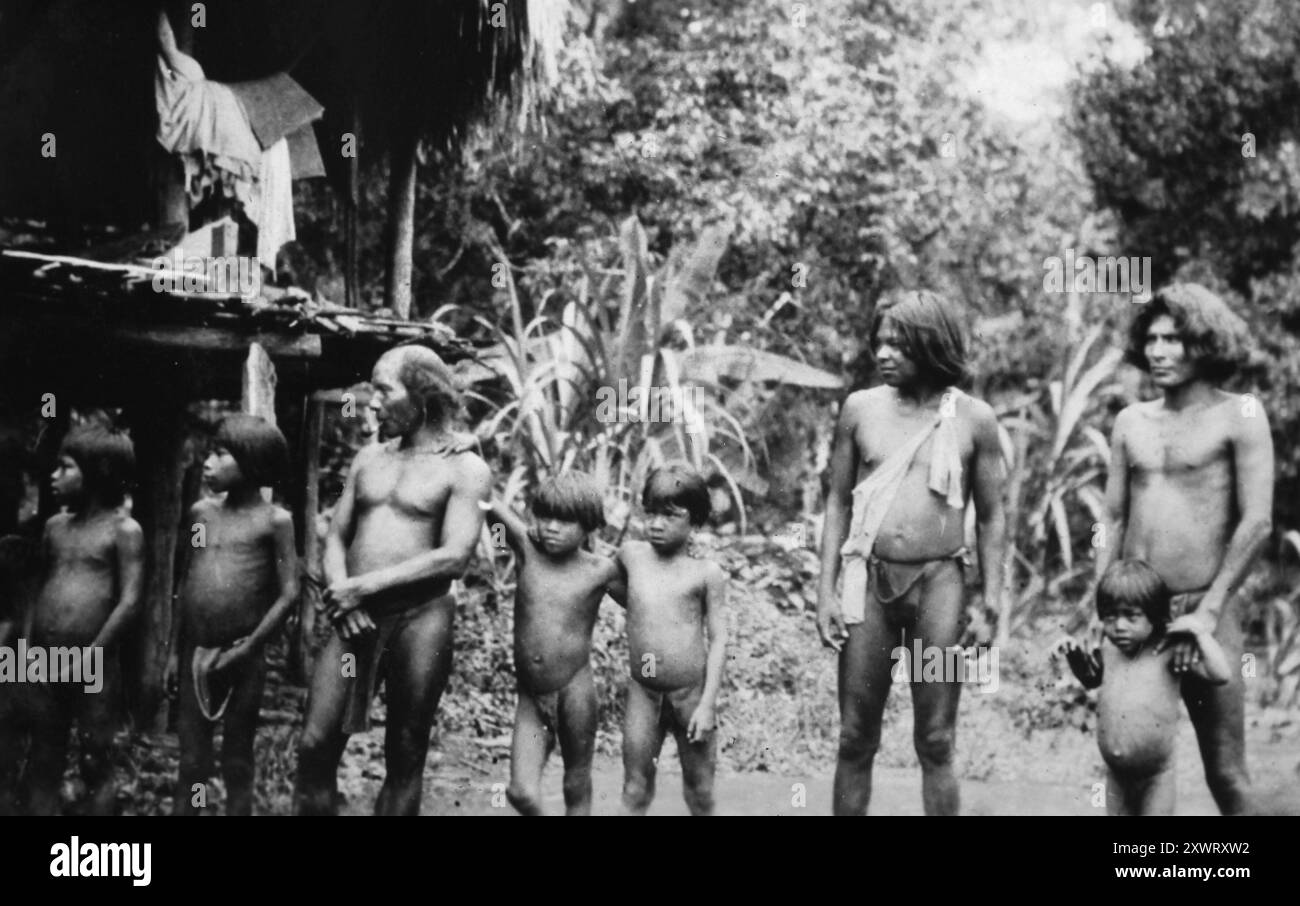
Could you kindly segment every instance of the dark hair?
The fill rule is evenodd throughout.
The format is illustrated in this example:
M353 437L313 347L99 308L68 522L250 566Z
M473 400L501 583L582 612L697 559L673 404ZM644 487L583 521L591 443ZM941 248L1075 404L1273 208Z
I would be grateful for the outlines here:
M1156 292L1151 300L1143 306L1131 323L1125 360L1145 372L1151 370L1144 351L1148 330L1155 319L1161 316L1171 317L1199 377L1216 384L1228 380L1248 359L1248 342L1246 324L1216 295L1199 284L1172 284Z
M108 505L115 506L121 504L132 483L135 467L135 460L132 442L125 433L98 426L87 426L74 429L62 441L59 453L74 460L82 473L84 492Z
M437 353L426 347L412 344L397 347L384 354L399 357L397 376L407 392L421 407L426 424L440 424L459 413L463 389L458 378Z
M1122 559L1112 563L1104 573L1097 587L1096 600L1098 614L1103 617L1125 604L1139 607L1159 632L1170 620L1171 594L1166 584L1151 566L1144 561L1133 559Z
M651 470L647 476L642 496L643 508L650 509L665 505L681 507L687 511L692 525L702 525L707 521L712 509L708 487L702 475L685 463L668 463Z
M606 523L602 492L592 477L582 472L571 471L547 479L540 483L534 491L532 503L533 514L540 519L551 518L568 522L576 522L588 533L604 527Z
M287 442L278 428L258 416L239 414L224 417L217 430L214 442L215 446L226 449L236 461L245 480L256 487L276 486L287 478L289 455Z
M878 336L886 315L899 333L903 353L916 364L923 381L933 386L941 387L962 385L968 377L965 329L955 308L935 292L927 290L909 290L890 293L876 303L870 335L870 342L873 355L878 347Z

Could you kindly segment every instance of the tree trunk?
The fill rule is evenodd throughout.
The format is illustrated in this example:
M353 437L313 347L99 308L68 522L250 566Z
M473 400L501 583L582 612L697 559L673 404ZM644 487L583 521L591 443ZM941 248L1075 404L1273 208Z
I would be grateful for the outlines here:
M410 127L399 130L390 153L390 176L387 218L387 259L385 293L385 303L399 318L410 319L412 304L411 292L417 162L419 135L417 128Z
M360 187L359 149L361 130L360 108L354 91L348 98L350 131L353 137L353 153L348 159L348 196L345 202L345 303L348 308L361 308L359 277L359 221Z

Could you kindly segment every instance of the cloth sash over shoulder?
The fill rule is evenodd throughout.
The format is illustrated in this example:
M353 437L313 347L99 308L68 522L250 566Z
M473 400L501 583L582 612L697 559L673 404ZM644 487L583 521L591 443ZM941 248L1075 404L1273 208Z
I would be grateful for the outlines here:
M854 489L850 524L847 538L841 549L843 586L841 597L843 619L848 624L863 622L868 581L867 563L884 520L890 509L903 479L920 449L930 437L934 438L928 480L928 489L944 498L949 508L964 509L962 465L956 419L941 412L935 421L894 452ZM953 406L966 395L959 390L949 387L944 394L954 394Z

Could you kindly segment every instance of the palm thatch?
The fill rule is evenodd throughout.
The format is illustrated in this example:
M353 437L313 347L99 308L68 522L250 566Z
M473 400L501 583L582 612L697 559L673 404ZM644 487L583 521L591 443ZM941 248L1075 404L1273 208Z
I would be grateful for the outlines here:
M568 0L212 0L203 6L204 23L195 28L189 2L163 0L183 48L198 58L208 77L221 82L247 81L287 70L325 107L325 119L316 126L329 176L348 197L349 300L355 303L357 192L360 168L387 158L390 184L387 209L386 304L402 318L410 314L415 187L421 147L451 161L476 125L489 124L515 132L538 108L538 101L556 77L556 59L568 10ZM152 79L155 7L132 0L0 0L0 207L8 213L57 222L70 233L85 223L138 225L155 217L156 176ZM47 159L34 154L48 132L59 137L58 157ZM351 134L357 154L339 154L340 142Z
M567 0L458 0L430 3L425 0L335 0L326 27L325 41L336 49L344 70L357 90L366 144L387 151L416 128L421 139L440 151L454 151L463 143L473 125L496 111L524 116L536 110L537 100L555 80L555 63L567 10Z
M377 5L346 0L337 0L326 28L326 43L336 47L354 93L349 104L368 149L388 152L389 186L386 220L385 304L400 317L409 317L412 305L412 259L417 167L421 145L451 157L461 148L472 126L487 119L490 112L516 114L516 120L526 120L555 76L555 62L567 9L566 0L451 0L434 5L420 0L383 0ZM349 240L349 285L355 284L355 242Z

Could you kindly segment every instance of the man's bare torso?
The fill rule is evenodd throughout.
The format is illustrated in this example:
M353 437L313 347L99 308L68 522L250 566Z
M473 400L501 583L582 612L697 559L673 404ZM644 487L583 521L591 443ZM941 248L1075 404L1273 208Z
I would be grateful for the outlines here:
M1202 589L1210 585L1218 571L1238 517L1234 470L1234 434L1239 424L1239 397L1217 390L1217 400L1210 405L1175 413L1158 401L1135 404L1122 411L1124 452L1128 466L1128 515L1123 542L1123 557L1143 559L1152 565L1175 593Z
M882 558L908 561L942 557L964 546L964 511L949 507L944 498L929 489L929 473L934 441L933 436L924 442L913 458L899 490L877 536L873 551ZM938 415L937 408L906 412L897 405L893 388L879 387L855 394L854 439L859 458L857 476L859 483L898 449L931 426ZM952 417L957 419L960 455L963 468L963 499L968 499L975 448L973 433L966 410L970 404L958 397Z
M461 462L470 459L471 453L450 454L398 449L398 442L394 441L362 451L365 458L357 472L353 523L346 561L349 576L355 576L394 565L437 548L440 543L447 503L461 475ZM452 579L442 576L415 588L408 587L384 596L373 603L381 610L412 606L446 594Z

